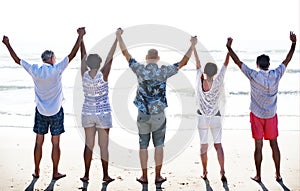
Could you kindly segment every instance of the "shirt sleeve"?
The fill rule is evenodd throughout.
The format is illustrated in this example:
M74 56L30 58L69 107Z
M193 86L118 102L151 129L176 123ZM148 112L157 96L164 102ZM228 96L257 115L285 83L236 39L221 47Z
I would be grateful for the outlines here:
M172 65L169 65L161 68L165 68L165 70L167 78L168 78L176 74L177 74L179 65L179 63L176 63Z
M61 73L66 69L69 63L69 58L67 57L69 56L65 57L62 61L57 64L54 65L55 68Z
M246 64L242 63L242 65L241 70L248 79L251 79L251 75L255 72L258 72L254 70L249 68Z
M286 67L283 63L279 65L275 70L276 73L278 77L278 80L279 78L280 80L283 75L286 69Z
M24 69L32 76L33 74L33 66L34 65L30 64L24 60L20 59L22 60L20 62Z
M136 72L139 68L141 65L141 64L137 62L134 58L131 57L129 61L129 66L135 74Z

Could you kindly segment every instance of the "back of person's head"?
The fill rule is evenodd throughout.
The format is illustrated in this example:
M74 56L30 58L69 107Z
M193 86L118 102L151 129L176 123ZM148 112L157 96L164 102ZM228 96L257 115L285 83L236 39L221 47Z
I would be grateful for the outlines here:
M46 62L50 59L51 59L54 53L54 52L50 50L46 50L42 53L41 57L44 63L45 62Z
M147 55L146 56L146 60L150 62L157 62L159 60L158 51L155 49L149 49Z
M268 70L268 69L270 65L270 60L269 56L268 56L264 54L259 56L258 55L256 62L258 67L263 70Z
M205 65L204 69L204 73L209 77L212 77L216 74L218 69L216 64L209 62Z
M101 57L97 54L89 54L86 61L87 65L90 69L99 69L102 61Z

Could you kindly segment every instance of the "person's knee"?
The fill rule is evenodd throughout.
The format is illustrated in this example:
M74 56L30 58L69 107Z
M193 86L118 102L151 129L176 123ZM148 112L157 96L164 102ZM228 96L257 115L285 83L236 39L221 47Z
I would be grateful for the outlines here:
M59 148L60 146L59 142L54 142L56 143L52 143L53 148Z
M163 152L164 148L163 150L164 145L163 144L161 145L155 146L155 153L158 153Z
M200 148L200 151L201 155L204 154L206 154L208 149L208 144L202 144Z
M262 149L263 145L263 140L255 140L255 149Z
M42 147L44 142L42 141L36 141L35 144L36 147Z
M44 135L42 134L37 134L36 137L36 145L42 145L44 141Z
M139 141L140 149L147 149L149 145L150 139L150 134L139 134Z
M95 143L93 140L90 140L86 142L86 147L87 147L91 150L93 150Z
M36 148L42 148L43 144L43 142L36 142L35 145Z
M277 139L273 139L275 140L270 140L270 147L274 150L275 149L279 149L278 146Z
M59 135L57 136L52 136L51 143L52 141L52 146L55 147L59 147L60 141L60 136Z
M216 143L215 142L214 147L218 152L218 150L222 150L223 148L222 149L222 144L220 143Z

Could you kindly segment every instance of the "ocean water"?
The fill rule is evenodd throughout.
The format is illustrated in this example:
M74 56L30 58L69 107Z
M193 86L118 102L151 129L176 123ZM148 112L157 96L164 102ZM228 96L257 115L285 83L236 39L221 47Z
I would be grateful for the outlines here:
M0 54L0 127L25 128L32 128L33 124L34 112L35 105L34 98L34 88L32 80L28 73L20 66L14 63L8 52ZM225 77L225 112L223 115L226 122L223 128L240 130L249 128L248 120L250 100L250 89L248 80L234 63L231 59ZM299 111L300 73L299 50L296 50L294 56L280 82L278 97L278 107L277 111L279 118L279 127L280 131L299 131L300 112ZM168 129L170 136L178 130L178 125L183 118L195 119L194 109L190 109L186 114L183 108L187 103L182 102L181 98L186 97L190 100L195 101L192 105L195 106L196 103L194 91L196 74L194 61L192 58L188 64L180 72L181 77L173 76L170 80L167 90L168 108L165 110L168 118ZM135 121L137 111L133 103L136 87L136 80L133 74L128 76L133 79L122 81L118 80L129 70L128 65L119 51L115 56L111 72L109 77L110 87L110 101L117 101L121 98L125 100L125 108L116 108L119 106L112 103L113 107L113 111L125 109L121 113L122 117L120 119L120 112L113 114L113 126L117 129L122 129L126 125L121 122L128 117L129 121ZM80 127L80 123L76 120L76 116L80 116L78 105L83 100L72 100L82 94L79 89L74 91L74 87L80 85L80 80L78 81L80 62L78 53L77 57L73 60L64 72L62 81L65 100L63 105L65 112L65 124L66 128ZM241 51L237 50L236 52L242 61L252 68L256 68L255 61L257 56L264 53L269 55L271 59L271 68L277 67L285 58L288 50L277 50ZM215 62L220 69L224 61L227 52L220 50L212 50L210 51L199 52L202 64L209 60ZM172 50L163 49L159 49L161 60L164 63L174 63L180 59L182 55ZM22 53L22 58L29 62L36 63L41 63L39 51L26 54ZM140 51L132 51L138 60L144 61L144 52ZM183 78L189 81L188 87L177 87L177 83ZM56 52L57 61L60 61L64 55L60 52ZM117 95L122 91L129 92L125 98ZM195 129L196 124L185 128L191 131ZM129 131L137 128L133 125L135 127L126 127ZM211 57L207 59L201 59L206 56Z

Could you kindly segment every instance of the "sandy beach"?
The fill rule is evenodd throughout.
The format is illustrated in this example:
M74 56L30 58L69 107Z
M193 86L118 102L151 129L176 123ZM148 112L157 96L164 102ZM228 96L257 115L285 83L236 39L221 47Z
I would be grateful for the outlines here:
M275 181L275 170L268 142L264 142L262 170L262 183L258 184L249 178L255 174L253 155L254 144L251 135L250 130L237 130L223 129L223 144L225 156L225 168L228 181L227 184L223 184L220 179L219 170L215 151L211 148L208 154L209 159L208 168L208 182L200 178L202 170L199 154L199 139L196 133L191 143L180 155L164 165L162 170L163 174L168 180L161 186L163 190L173 191L182 190L188 191L205 190L248 191L267 190L274 191L287 190L300 191L300 162L299 158L300 144L300 136L299 131L281 131L278 140L281 153L281 169L283 180L280 184ZM66 127L66 131L61 137L61 157L59 169L62 173L67 173L66 177L55 182L51 180L52 173L51 150L50 135L46 135L44 146L40 177L37 181L31 177L34 168L33 161L33 148L35 139L35 135L30 128L0 128L0 149L1 153L0 162L0 191L18 191L27 189L38 191L45 190L66 191L82 190L82 188L87 186L88 190L116 191L145 190L159 190L154 183L154 168L149 168L149 183L148 187L142 185L134 179L140 176L141 172L137 170L128 169L119 167L115 164L111 164L109 169L110 175L117 179L107 185L102 183L102 172L101 163L98 156L95 155L91 168L90 180L88 185L84 185L79 179L84 173L83 159L82 155L84 146L81 136L76 128ZM240 119L240 125L247 125L247 121ZM111 129L111 135L115 131ZM153 156L149 156L149 161L152 157Z

